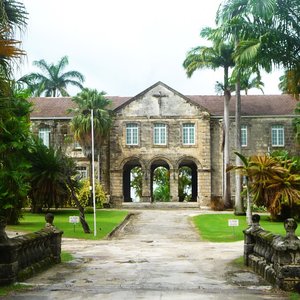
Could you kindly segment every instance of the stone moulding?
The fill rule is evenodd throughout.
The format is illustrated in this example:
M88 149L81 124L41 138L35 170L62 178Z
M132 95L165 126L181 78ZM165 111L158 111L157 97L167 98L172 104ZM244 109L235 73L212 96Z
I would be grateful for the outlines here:
M5 285L20 281L30 277L37 273L39 271L45 269L51 265L61 262L60 253L61 255L61 240L63 232L58 230L54 231L44 229L37 232L27 234L11 238L4 239L0 241L0 285Z
M254 272L260 275L269 282L275 286L287 291L300 291L300 241L295 234L297 223L292 219L288 219L283 223L286 231L286 236L276 235L260 227L259 222L260 217L257 214L252 217L252 225L244 231L244 261L245 265L250 267Z

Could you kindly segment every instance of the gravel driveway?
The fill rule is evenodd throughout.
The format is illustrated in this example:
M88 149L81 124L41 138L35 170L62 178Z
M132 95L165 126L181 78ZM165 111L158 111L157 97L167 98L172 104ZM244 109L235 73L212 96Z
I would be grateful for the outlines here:
M63 250L72 252L77 259L69 263L61 264L26 281L26 283L33 285L33 289L7 297L6 299L117 299L170 299L174 300L179 299L185 300L194 299L284 299L285 294L273 289L254 274L245 270L234 269L230 262L243 254L243 242L227 243L218 243L202 242L189 217L202 212L195 210L138 210L129 221L127 225L111 239L99 241L81 241L70 239L63 239Z

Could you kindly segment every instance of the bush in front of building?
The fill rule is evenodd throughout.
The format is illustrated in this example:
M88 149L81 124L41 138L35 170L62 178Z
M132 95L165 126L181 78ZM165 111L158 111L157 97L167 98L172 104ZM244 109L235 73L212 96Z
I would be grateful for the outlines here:
M77 196L80 203L84 208L85 206L85 210L87 213L88 207L92 206L89 204L92 202L91 199L92 194L90 188L90 181L86 179L81 181L80 185L81 185L78 191ZM95 192L96 208L103 208L104 203L106 203L107 199L106 195L101 184L97 182L96 184L95 182ZM75 204L72 200L70 205L75 206Z

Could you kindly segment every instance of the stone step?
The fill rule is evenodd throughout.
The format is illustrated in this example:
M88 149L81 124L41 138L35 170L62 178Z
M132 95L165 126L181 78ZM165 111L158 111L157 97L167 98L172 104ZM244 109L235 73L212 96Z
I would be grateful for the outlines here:
M198 209L200 208L199 203L195 202L155 202L151 203L147 202L123 202L122 204L122 208L127 209L176 209L181 209L186 208L191 209L193 208Z

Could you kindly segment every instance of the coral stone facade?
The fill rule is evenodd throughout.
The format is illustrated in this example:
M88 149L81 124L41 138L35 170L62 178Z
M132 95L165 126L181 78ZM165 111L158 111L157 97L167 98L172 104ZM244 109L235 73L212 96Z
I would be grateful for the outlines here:
M112 101L112 109L114 113L114 120L109 137L101 150L100 161L97 165L97 173L109 196L110 201L113 206L121 206L123 202L129 202L133 201L131 185L131 170L138 166L142 172L142 192L139 202L153 202L153 172L158 167L165 167L170 173L170 202L184 201L179 197L178 188L178 176L182 167L190 168L192 177L191 200L201 206L208 206L213 197L222 195L223 154L222 150L223 140L222 122L223 118L223 96L184 96L160 81L134 97L109 97ZM299 147L295 144L292 123L296 101L287 95L276 95L272 96L242 96L242 153L246 155L257 153L264 153L280 149L287 149L293 154L299 154ZM31 115L33 131L42 138L50 136L49 145L60 147L77 160L79 172L84 176L88 173L89 165L78 144L73 141L69 126L72 116L67 113L67 109L75 106L70 98L32 98L34 109ZM231 157L233 164L235 157L234 126L234 104L235 100L233 95L231 102L231 112L230 143ZM234 183L231 190L234 191Z

